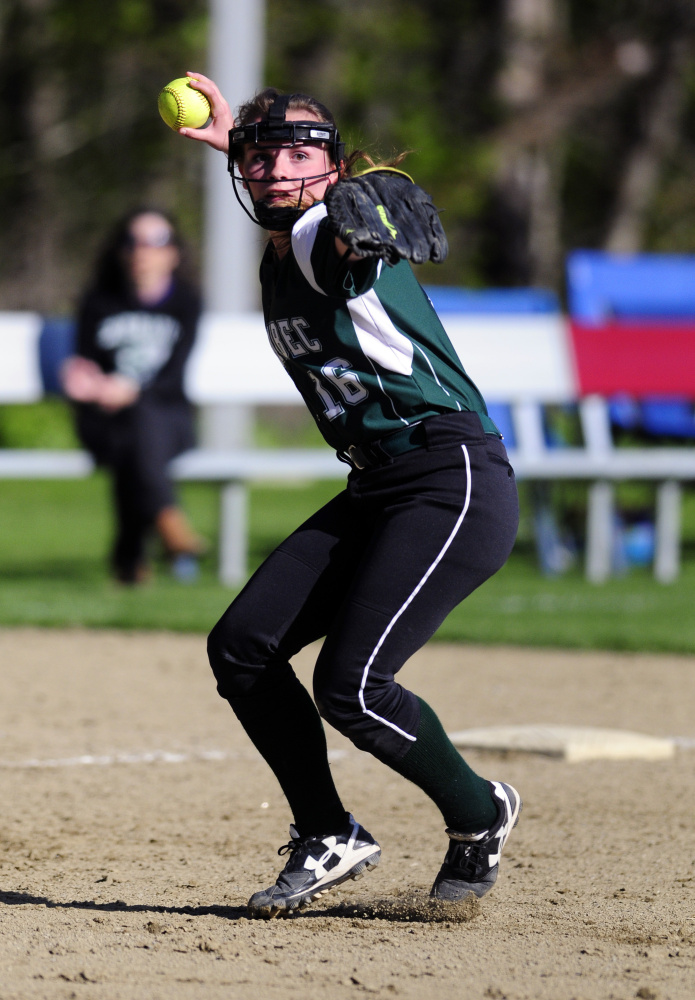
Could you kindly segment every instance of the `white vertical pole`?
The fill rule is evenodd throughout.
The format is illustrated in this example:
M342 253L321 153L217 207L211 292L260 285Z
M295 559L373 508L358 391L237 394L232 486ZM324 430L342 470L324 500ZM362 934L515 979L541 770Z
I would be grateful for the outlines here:
M245 581L247 574L248 499L246 486L238 481L224 484L220 499L220 519L221 527L219 577L221 584L228 586L240 586Z
M586 576L591 582L598 583L604 582L610 577L613 567L616 542L614 488L609 481L598 481L589 486L587 516L586 545ZM594 460L609 460L613 445L607 401L599 396L589 396L581 401L579 409L585 448Z
M233 314L256 311L260 304L258 270L262 240L259 228L249 220L237 202L224 155L206 147L203 273L203 290L206 311L228 314L233 324ZM265 0L209 0L208 75L215 81L234 113L239 104L248 99L263 85L264 66ZM221 499L220 562L219 571L222 582L231 585L240 584L246 572L247 488L241 483L233 483L224 488ZM247 406L219 404L201 412L201 442L209 448L230 448L247 446L251 434L252 412Z
M595 583L604 583L611 574L613 559L614 533L614 492L612 484L604 480L593 483L589 488L588 497L586 543L586 576L589 581Z
M261 241L258 228L245 215L236 200L223 153L206 148L205 200L204 289L206 307L209 311L229 313L254 311L259 305L258 280L258 263ZM217 84L234 112L238 105L249 98L262 86L264 59L265 9L264 0L210 0L209 64L207 73Z
M669 480L659 485L657 493L655 539L654 573L657 580L662 583L671 583L679 576L682 488L679 482Z

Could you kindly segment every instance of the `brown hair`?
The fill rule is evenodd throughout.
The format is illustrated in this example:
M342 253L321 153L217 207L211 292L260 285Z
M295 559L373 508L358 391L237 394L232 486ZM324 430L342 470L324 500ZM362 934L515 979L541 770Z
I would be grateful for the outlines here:
M269 110L275 99L281 93L275 88L269 87L259 92L250 100L241 105L238 109L235 124L239 126L250 124L255 120L267 118ZM329 123L337 127L334 117L327 107L313 97L300 93L289 95L288 110L305 110L316 116L319 121Z

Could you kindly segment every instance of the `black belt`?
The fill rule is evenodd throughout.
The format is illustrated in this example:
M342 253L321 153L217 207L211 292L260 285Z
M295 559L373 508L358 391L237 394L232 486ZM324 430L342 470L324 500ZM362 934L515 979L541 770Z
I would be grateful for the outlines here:
M351 445L338 457L342 457L359 470L386 464L392 459L413 450L423 447L426 443L425 431L421 423L417 423L379 439L358 445Z

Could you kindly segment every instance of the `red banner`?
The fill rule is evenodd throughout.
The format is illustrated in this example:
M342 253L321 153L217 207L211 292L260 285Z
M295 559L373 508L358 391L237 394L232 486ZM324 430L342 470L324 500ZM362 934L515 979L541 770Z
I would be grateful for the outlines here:
M634 396L679 394L695 398L695 322L615 321L595 326L581 324L573 321L570 325L580 395L626 393Z

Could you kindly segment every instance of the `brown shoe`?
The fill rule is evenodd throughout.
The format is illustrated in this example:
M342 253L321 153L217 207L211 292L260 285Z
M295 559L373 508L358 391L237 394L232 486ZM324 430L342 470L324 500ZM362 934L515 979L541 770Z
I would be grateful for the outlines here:
M155 523L156 529L168 553L173 554L180 554L203 555L207 549L207 543L195 533L190 526L184 514L180 508L172 506L162 509L157 516Z
M127 586L137 586L146 585L152 582L153 576L151 567L145 563L140 563L136 565L128 568L122 567L117 568L114 572L114 579L119 584Z

